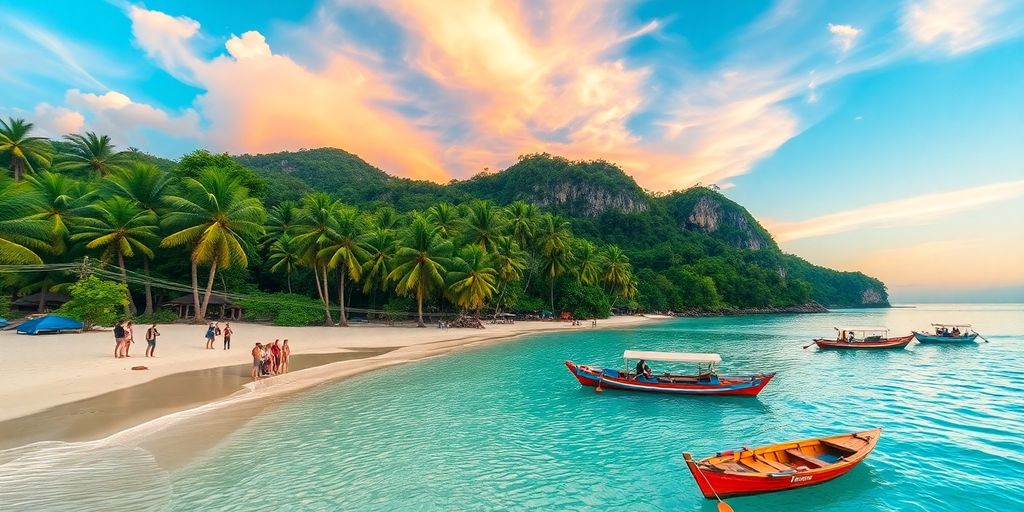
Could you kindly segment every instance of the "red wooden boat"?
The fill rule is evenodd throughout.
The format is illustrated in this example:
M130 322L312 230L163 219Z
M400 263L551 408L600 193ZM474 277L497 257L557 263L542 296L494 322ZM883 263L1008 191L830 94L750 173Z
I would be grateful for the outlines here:
M812 341L821 349L860 349L864 350L879 349L901 349L907 346L914 338L913 334L892 338L888 337L889 329L884 327L870 328L841 328L836 327L837 335L836 339L829 339L819 338Z
M779 443L751 449L745 448L721 453L696 462L688 452L682 455L704 498L711 499L787 490L824 483L845 474L862 461L875 447L881 432L881 428L837 436Z
M749 375L719 375L714 368L722 360L718 354L704 354L626 350L623 355L626 369L622 371L585 365L578 365L571 361L565 361L566 366L582 385L594 387L599 392L604 388L621 390L693 395L723 395L756 396L776 374L768 373ZM631 371L630 361L640 361L639 366L644 366L646 361L652 361L682 363L695 363L699 366L696 374L648 373L648 374Z

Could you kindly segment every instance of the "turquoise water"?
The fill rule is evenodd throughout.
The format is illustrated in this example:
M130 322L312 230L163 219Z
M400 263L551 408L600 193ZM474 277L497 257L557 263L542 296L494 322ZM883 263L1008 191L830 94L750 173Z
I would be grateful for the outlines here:
M712 511L715 505L701 497L679 454L687 450L701 457L724 449L884 426L885 432L872 456L840 480L805 489L729 500L736 511L901 511L1024 510L1024 305L987 306L923 306L911 309L837 311L829 314L669 320L622 330L581 329L575 333L542 335L375 372L313 390L267 410L194 463L169 474L141 475L156 470L144 453L114 453L74 455L76 473L54 478L40 468L71 464L68 458L25 459L7 481L0 474L0 496L5 482L27 482L24 467L34 472L39 490L68 495L79 492L51 487L96 470L96 464L124 469L126 492L79 503L76 509L263 510L631 510ZM561 364L564 359L615 366L624 348L722 353L724 371L779 371L779 376L756 398L659 396L582 388ZM963 346L911 345L907 350L857 353L800 349L815 335L830 335L833 325L887 325L899 333L940 320L974 323L992 343Z
M310 392L255 420L202 460L172 475L171 509L198 510L217 508L376 510L588 510L593 509L714 510L714 503L701 498L679 455L684 450L703 456L723 449L884 426L883 438L867 461L840 480L806 489L729 500L736 511L1024 510L1024 305L988 306L921 306L914 309L852 310L819 315L771 316L671 320L626 330L585 330L572 334L547 335L380 371ZM602 396L580 386L562 365L563 359L614 365L624 348L720 352L727 371L779 371L779 376L756 398L662 396L606 391ZM899 333L939 320L974 323L992 343L957 347L912 344L907 350L857 353L801 349L814 335L830 335L832 325L887 325ZM278 438L279 444L253 446L252 436Z

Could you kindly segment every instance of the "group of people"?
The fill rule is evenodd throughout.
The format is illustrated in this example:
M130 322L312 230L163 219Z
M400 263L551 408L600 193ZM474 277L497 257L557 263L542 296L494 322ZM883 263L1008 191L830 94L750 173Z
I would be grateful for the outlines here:
M287 373L288 369L291 351L288 339L284 339L282 345L281 340L276 340L272 343L265 344L257 342L251 351L253 358L253 365L251 375L253 379Z
M206 349L214 349L214 345L217 336L223 336L223 350L227 350L230 349L231 339L233 332L230 323L226 323L223 329L219 326L219 323L210 322L208 326L205 337L206 339Z
M131 357L129 354L130 347L134 342L134 323L130 320L119 320L114 328L115 347L114 354L114 358L124 358ZM146 330L145 337L147 343L147 347L145 353L145 357L155 357L154 355L157 339L160 334L155 323Z
M953 337L957 337L967 334L967 330L961 331L958 326L954 326L951 330L944 326L940 327L936 327L935 331L937 336Z

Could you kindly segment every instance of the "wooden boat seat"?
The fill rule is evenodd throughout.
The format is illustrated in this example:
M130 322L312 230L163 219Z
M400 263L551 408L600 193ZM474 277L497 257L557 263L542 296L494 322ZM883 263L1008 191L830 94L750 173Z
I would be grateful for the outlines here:
M742 459L738 461L739 464L759 473L773 473L777 471L777 469L758 460L752 459Z
M796 449L789 449L785 452L791 457L797 459L818 468L829 466L829 463L810 455L803 453Z
M750 469L733 462L719 462L714 464L714 466L725 471L740 472L750 472Z
M864 446L864 442L861 440L847 439L823 440L819 441L824 445L837 450L846 454L852 454L857 452Z
M778 471L786 471L794 468L780 462L770 460L759 455L755 455L756 459L760 462L764 464L768 465L772 467Z

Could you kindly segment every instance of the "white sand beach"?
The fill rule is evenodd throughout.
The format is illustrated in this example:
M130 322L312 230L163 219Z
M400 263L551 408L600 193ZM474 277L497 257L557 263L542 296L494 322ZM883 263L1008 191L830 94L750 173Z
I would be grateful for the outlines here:
M250 350L256 342L290 339L294 355L340 353L361 349L404 348L372 357L375 361L371 364L352 359L332 364L334 372L310 368L259 381L268 385L277 380L294 381L314 372L325 381L369 369L428 357L466 346L535 332L584 330L593 328L586 322L581 326L574 326L567 322L534 322L488 325L484 329L447 329L357 324L351 327L282 327L245 323L232 323L234 333L231 350L222 350L219 336L214 350L205 349L205 326L180 324L158 326L161 333L154 358L145 358L144 326L135 326L136 343L132 345L129 358L113 358L114 342L111 331L94 331L78 334L28 336L9 331L0 332L5 371L0 393L0 421L27 416L55 407L146 383L169 375L228 366L251 364ZM620 327L651 320L653 317L625 316L598 321L598 328ZM138 365L146 366L148 370L131 370ZM153 396L153 402L158 405L161 397Z

